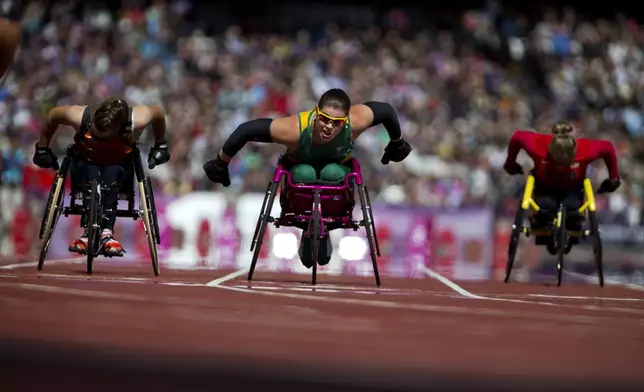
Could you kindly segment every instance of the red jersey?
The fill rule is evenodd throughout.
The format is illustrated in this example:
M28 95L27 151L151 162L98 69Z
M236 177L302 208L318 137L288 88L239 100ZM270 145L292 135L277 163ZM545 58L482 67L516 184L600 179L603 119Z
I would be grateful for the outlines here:
M549 158L548 147L554 135L538 133L533 131L516 130L509 143L506 164L516 163L516 158L520 150L524 149L534 162L533 175L537 181L549 187L560 189L572 188L580 185L586 177L587 169L590 163L598 159L603 159L608 169L610 178L619 178L616 154L613 144L606 140L594 140L581 138L577 139L577 149L574 161L570 166L564 166L558 165Z
M120 135L115 136L108 139L96 139L91 135L92 120L91 116L93 107L91 105L86 107L84 112L83 117L79 131L75 135L74 140L76 147L76 152L78 156L87 161L99 165L122 164L128 156L133 151L133 147Z

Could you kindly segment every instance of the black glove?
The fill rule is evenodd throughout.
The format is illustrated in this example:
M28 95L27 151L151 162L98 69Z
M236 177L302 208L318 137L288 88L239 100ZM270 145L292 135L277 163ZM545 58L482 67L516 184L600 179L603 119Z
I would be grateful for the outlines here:
M153 169L156 165L160 165L165 163L169 161L171 156L169 151L167 142L166 141L159 143L155 143L151 149L148 155L148 165L149 169Z
M520 165L516 162L512 162L514 163L506 163L503 168L507 173L511 175L524 174L524 171L521 165Z
M52 168L57 171L59 169L59 165L57 161L57 157L49 147L40 147L36 144L35 152L32 160L34 164L42 168Z
M621 182L619 178L615 178L617 179L607 179L602 182L597 192L599 194L608 193L613 192L619 188L621 184Z
M396 162L400 162L406 158L410 153L412 151L412 147L402 138L398 140L393 140L389 142L384 151L385 151L381 160L381 164L387 165L391 161Z
M216 183L220 183L226 187L230 186L231 183L229 175L228 167L228 163L224 161L218 156L214 159L207 162L202 166L209 180Z

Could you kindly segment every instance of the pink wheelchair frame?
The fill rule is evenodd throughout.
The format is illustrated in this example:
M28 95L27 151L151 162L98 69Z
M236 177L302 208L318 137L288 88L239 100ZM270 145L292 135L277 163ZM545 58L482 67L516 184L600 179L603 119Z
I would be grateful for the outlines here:
M377 286L381 286L376 258L380 253L369 195L366 187L363 183L359 161L353 157L351 161L352 171L346 176L343 184L334 186L324 185L310 185L295 183L281 156L271 182L270 181L263 202L250 249L254 253L248 276L248 281L252 280L267 225L272 222L275 227L297 227L304 231L303 236L312 236L313 240L312 245L313 260L312 271L312 285L316 284L317 277L318 251L320 243L327 235L329 231L336 229L352 229L356 232L361 225L365 228ZM363 215L363 219L359 221L353 220L353 211L355 204L355 192L357 188ZM276 218L271 216L271 210L279 186L281 211L280 216Z

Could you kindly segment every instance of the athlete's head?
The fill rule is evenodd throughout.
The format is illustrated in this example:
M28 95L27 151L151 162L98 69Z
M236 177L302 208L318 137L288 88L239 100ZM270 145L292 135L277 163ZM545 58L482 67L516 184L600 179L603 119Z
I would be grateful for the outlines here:
M123 133L130 121L128 104L124 100L118 99L109 99L100 103L94 111L92 119L93 125L92 134L100 139L107 139Z
M577 139L572 135L573 129L572 125L569 122L559 121L552 126L551 131L554 136L550 142L548 148L549 155L554 162L565 167L571 165L574 161L577 149Z
M315 140L323 143L331 140L338 135L347 122L351 103L350 99L346 92L341 89L328 89L320 98L315 113L315 119L312 133Z

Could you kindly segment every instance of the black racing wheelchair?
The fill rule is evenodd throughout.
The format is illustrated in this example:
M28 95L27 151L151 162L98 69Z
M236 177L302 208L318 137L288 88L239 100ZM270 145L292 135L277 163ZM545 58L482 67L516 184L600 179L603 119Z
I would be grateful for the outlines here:
M87 258L87 273L91 274L94 260L97 256L114 257L104 252L100 239L105 219L105 212L102 206L101 200L110 189L99 181L95 180L88 184L79 182L74 175L70 175L70 170L76 158L75 147L72 143L67 149L66 154L53 182L40 228L39 238L43 240L38 263L38 270L42 270L53 233L58 220L60 216L81 215L81 227L87 227L88 241L86 254ZM127 200L127 209L116 209L116 218L123 218L142 219L149 247L154 274L158 276L160 272L156 245L160 244L160 238L152 185L150 178L145 176L139 148L135 148L130 157L129 167L118 191L118 201ZM68 206L64 205L65 186L69 175L70 179L70 202ZM138 188L139 204L135 207L135 188Z
M561 286L564 258L570 237L576 237L582 239L590 238L600 286L604 286L602 245L596 207L595 198L591 182L588 178L584 179L583 186L585 201L578 211L585 224L580 231L569 231L565 224L567 220L567 210L560 204L554 219L544 228L534 229L524 223L527 218L539 212L540 208L532 198L535 184L535 179L531 173L527 178L523 194L512 228L509 246L504 283L508 282L515 259L521 234L546 237L550 236L557 249L557 286Z

